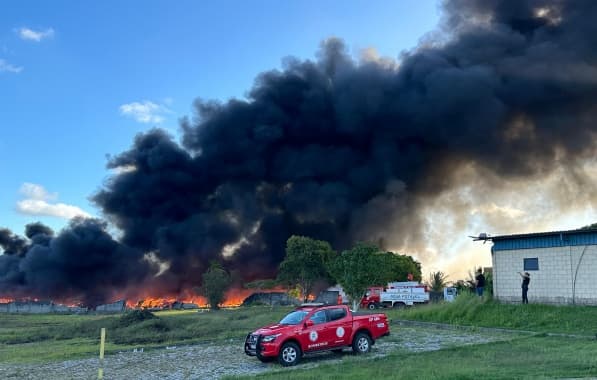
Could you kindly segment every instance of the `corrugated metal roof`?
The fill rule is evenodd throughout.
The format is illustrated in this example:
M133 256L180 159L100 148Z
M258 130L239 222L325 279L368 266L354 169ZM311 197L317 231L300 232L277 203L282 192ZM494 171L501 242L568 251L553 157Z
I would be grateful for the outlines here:
M513 239L523 238L530 237L535 237L555 235L583 234L597 233L597 227L592 229L580 229L559 231L543 232L534 233L518 234L495 236L491 236L491 240L496 241L496 240Z
M545 248L567 246L592 245L597 245L597 229L581 229L579 230L573 230L545 232L524 234L496 236L491 238L494 244L492 248L493 251L522 249Z

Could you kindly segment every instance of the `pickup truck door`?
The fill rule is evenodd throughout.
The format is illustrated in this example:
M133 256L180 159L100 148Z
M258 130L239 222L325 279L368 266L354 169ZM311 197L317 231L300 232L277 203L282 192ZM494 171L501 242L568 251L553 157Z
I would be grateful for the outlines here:
M326 309L328 318L326 334L330 346L344 346L350 344L350 340L352 333L353 326L352 325L352 316L347 314L347 309L344 307L335 307L335 308Z
M301 341L304 351L314 351L328 348L330 343L329 338L329 333L327 329L327 315L325 310L319 310L312 314L308 319L309 323L301 333Z

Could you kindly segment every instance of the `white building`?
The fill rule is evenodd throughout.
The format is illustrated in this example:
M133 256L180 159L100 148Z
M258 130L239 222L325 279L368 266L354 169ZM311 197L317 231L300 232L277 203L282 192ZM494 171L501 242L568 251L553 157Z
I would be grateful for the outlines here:
M588 229L490 237L493 242L492 252L494 297L501 301L517 303L521 303L521 287L522 279L517 272L528 272L530 276L528 298L530 303L571 304L597 305L597 229Z

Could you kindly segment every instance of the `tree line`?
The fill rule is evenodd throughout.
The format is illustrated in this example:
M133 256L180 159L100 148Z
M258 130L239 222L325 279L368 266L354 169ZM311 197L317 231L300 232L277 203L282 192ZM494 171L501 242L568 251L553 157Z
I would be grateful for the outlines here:
M359 243L350 249L337 253L328 242L303 236L291 236L286 243L286 254L284 260L280 263L276 279L272 281L264 281L271 285L280 285L290 289L294 289L299 297L306 301L316 288L324 288L330 285L340 284L356 310L361 297L369 286L378 285L382 286L393 281L405 281L409 279L416 281L421 281L421 265L410 256L382 250L374 244L366 243ZM212 309L216 309L224 300L225 293L231 282L230 276L218 262L212 262L209 268L203 275L200 293L206 297Z

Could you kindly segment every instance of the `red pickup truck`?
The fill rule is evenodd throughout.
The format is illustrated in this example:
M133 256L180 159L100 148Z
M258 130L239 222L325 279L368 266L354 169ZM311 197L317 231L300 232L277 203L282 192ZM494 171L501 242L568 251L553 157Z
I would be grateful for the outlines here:
M336 305L326 306L319 304L304 304L287 315L278 323L261 328L247 335L244 347L245 353L250 356L256 356L260 360L265 362L277 358L280 364L287 366L296 365L304 354L327 350L340 351L345 347L352 347L353 351L358 354L369 352L376 339L389 335L389 327L386 315L382 313L361 315L354 315L346 305Z

